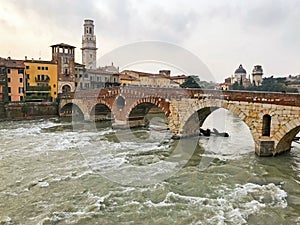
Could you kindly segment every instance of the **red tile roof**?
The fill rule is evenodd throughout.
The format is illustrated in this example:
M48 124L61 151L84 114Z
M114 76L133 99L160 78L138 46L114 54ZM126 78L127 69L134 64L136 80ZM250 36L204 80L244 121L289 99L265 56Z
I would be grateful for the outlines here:
M25 68L24 64L24 60L19 60L11 59L10 57L6 59L7 58L1 58L0 56L0 66L3 66L9 68Z

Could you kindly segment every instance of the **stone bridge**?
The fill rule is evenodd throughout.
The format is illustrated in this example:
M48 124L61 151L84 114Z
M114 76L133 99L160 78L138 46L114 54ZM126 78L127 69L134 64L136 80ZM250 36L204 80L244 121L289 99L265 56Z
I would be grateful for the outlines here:
M215 110L219 108L223 108L238 116L249 128L255 143L255 151L258 156L269 156L278 154L290 150L292 142L295 137L300 131L300 94L273 93L235 91L227 91L173 88L160 88L124 86L122 87L107 88L95 91L79 91L72 93L61 95L59 108L60 116L67 116L80 117L85 120L99 120L108 119L113 121L113 127L120 128L125 127L140 126L144 125L144 119L149 110L154 106L158 107L167 117L170 129L175 137L182 137L199 134L199 129L202 125L207 117Z

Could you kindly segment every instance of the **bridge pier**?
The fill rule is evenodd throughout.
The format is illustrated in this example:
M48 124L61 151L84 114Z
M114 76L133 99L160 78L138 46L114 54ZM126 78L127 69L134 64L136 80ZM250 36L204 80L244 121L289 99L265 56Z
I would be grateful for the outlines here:
M255 148L255 152L258 156L263 157L273 156L274 155L275 141L271 140L260 139L256 141Z
M112 128L115 129L125 129L129 128L129 123L128 125L127 121L117 120L115 119L114 123L112 124Z
M84 116L84 121L88 121L87 122L91 121L91 117L89 113L85 113Z

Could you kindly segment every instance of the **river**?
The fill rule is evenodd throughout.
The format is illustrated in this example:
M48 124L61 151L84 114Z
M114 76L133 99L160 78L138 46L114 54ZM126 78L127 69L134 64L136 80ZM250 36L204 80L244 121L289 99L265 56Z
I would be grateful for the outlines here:
M103 124L74 124L53 119L25 121L0 122L0 225L23 224L147 224L191 224L196 225L219 224L273 224L300 224L300 146L296 144L291 152L277 157L259 158L254 153L254 144L249 130L241 120L228 112L220 110L211 115L202 127L210 128L215 127L230 134L229 138L211 136L182 141L170 141L172 134L166 129L161 117L151 117L150 129L136 129L116 131Z

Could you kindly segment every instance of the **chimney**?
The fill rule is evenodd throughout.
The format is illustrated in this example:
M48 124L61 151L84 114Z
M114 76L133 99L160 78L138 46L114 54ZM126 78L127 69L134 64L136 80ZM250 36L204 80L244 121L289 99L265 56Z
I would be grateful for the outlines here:
M25 56L25 60L27 60L27 56Z
M169 70L159 70L159 74L164 74L162 75L170 76L171 71Z

